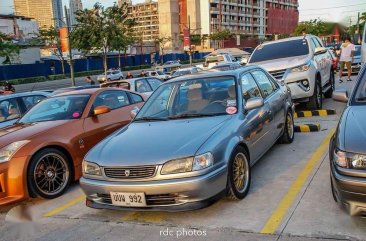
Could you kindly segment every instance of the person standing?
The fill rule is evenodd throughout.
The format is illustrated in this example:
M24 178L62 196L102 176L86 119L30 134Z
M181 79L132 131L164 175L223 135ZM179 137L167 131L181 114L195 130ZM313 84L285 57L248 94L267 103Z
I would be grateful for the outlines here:
M343 81L342 79L344 66L348 67L347 68L347 81L351 81L351 65L354 59L354 55L355 47L351 42L351 38L348 36L347 36L344 43L341 45L340 52L340 67L339 78L340 76L339 82L342 83Z
M142 70L139 77L147 77L147 75L144 70Z
M126 79L130 79L134 78L132 74L130 73L132 72L128 72L126 76Z
M95 81L90 77L92 76L87 76L85 79L86 82L90 83L90 85L95 85Z

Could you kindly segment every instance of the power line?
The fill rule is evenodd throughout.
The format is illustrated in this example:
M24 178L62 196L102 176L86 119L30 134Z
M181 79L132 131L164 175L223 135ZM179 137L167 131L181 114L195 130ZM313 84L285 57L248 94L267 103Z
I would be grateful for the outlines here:
M350 7L355 6L366 5L366 3L364 3L360 4L346 5L342 6L330 7L325 8L309 9L299 9L299 11L307 11L322 10L332 9L339 8Z

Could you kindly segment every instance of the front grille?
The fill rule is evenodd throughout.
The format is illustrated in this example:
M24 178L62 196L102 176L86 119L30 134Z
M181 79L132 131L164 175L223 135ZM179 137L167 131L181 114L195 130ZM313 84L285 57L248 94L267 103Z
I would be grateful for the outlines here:
M180 195L178 194L170 193L172 194L167 194L149 195L145 195L146 201L147 206L153 206L168 205L172 205L180 203L179 200ZM97 194L97 196L103 200L100 200L104 203L108 204L112 204L111 198L110 194Z
M286 69L282 69L282 70L269 71L269 73L277 79L280 79L278 80L282 79L286 71Z
M110 178L121 179L128 179L145 178L149 178L154 176L156 171L156 166L139 166L135 167L131 167L111 168L104 168L104 172L106 177Z

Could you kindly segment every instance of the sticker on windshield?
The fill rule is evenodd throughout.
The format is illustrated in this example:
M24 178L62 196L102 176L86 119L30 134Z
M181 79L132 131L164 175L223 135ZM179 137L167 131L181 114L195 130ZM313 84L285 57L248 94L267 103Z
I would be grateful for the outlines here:
M235 107L236 105L236 100L227 100L227 105L226 103L227 107Z
M74 112L72 115L73 118L79 118L81 116L80 112Z
M226 109L226 113L231 115L236 113L237 112L237 108L235 107L227 107Z

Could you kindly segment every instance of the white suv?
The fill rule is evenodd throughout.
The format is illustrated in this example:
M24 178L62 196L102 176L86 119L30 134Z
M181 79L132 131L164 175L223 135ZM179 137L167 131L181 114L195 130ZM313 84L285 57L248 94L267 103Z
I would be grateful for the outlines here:
M251 56L248 63L261 66L271 73L278 81L286 82L291 91L291 95L294 102L306 102L308 109L322 109L323 93L326 98L330 98L334 89L334 70L332 67L332 57L324 46L322 42L318 37L311 35L304 35L306 36L288 38L270 42L263 43L257 47Z

